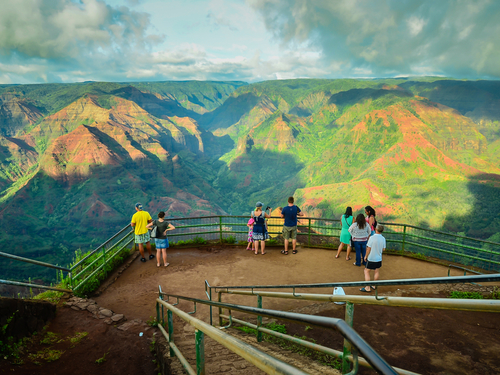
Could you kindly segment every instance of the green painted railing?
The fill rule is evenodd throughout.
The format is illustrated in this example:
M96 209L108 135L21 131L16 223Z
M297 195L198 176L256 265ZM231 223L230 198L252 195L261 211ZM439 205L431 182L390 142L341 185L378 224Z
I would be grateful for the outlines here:
M204 348L199 337L203 338L203 334L207 334L215 340L242 357L263 371L270 374L304 374L306 373L284 362L266 354L222 331L231 327L233 321L232 312L237 311L249 314L256 315L259 323L256 327L261 336L263 331L271 334L276 333L260 327L262 320L262 316L313 325L337 331L351 343L353 352L343 357L354 364L353 369L350 374L356 374L358 367L358 353L364 356L363 362L381 374L415 374L407 371L391 367L353 328L342 319L295 313L250 306L223 303L176 295L162 292L160 287L159 297L156 301L157 320L160 324L158 326L168 342L171 349L171 357L177 356L188 374L205 374ZM197 329L195 333L196 351L196 372L175 344L174 337L173 317L171 311ZM229 310L229 316L225 316L230 322L228 326L216 328L193 317L177 308L180 299L193 302L196 310L196 303ZM314 349L321 346L293 337L293 341L302 345L308 345ZM170 298L175 298L178 302L174 304L168 303ZM168 309L167 320L165 323L164 308ZM338 356L339 352L333 351L329 353ZM164 330L164 326L168 326L168 331Z
M388 249L405 254L413 254L417 256L430 257L450 263L458 264L479 271L500 272L500 243L491 242L405 224L393 223L383 223L385 227L384 235L388 243ZM176 230L168 234L172 244L184 242L188 244L202 244L208 241L229 243L246 242L248 233L248 216L216 216L177 218L166 219L175 225ZM71 289L77 291L83 290L89 283L94 282L95 276L108 273L107 264L133 246L134 242L133 232L129 224L74 265L69 267L60 267L0 252L0 257L36 264L45 267L58 268L69 276ZM335 219L302 217L299 221L299 228L298 242L307 247L337 248L341 228L340 221ZM272 238L270 242L281 243L282 218L272 217L267 220L268 230ZM50 288L44 285L29 283L24 280L0 280L0 284L5 284L43 288Z
M388 243L388 249L401 252L435 258L447 262L459 264L470 267L475 267L481 270L496 272L500 271L500 243L491 242L415 226L407 224L391 223L382 223L385 227L384 235ZM168 219L176 226L176 230L169 234L172 243L199 239L226 242L247 241L248 230L247 223L249 216L207 216L205 217ZM340 221L335 219L317 218L300 218L298 227L299 231L298 242L307 247L325 247L336 248L341 229ZM280 242L283 219L276 217L271 217L267 222L269 233L274 241Z
M262 309L264 297L308 301L346 303L345 322L352 327L354 318L354 304L361 304L385 306L467 311L500 313L500 300L433 298L423 298L384 296L379 296L379 288L383 286L452 284L469 283L500 282L500 274L465 276L371 281L370 285L375 286L375 296L357 295L342 295L303 293L303 289L309 289L344 287L358 287L367 285L365 281L305 284L293 284L283 285L211 286L205 279L205 292L210 302L214 293L218 295L217 302L222 305L222 295L243 295L257 299L257 307ZM345 337L343 351L339 351L291 336L271 331L261 327L261 318L256 325L241 319L236 319L228 308L228 315L223 314L223 307L219 307L219 327L224 325L223 319L229 319L230 323L228 327L235 323L255 329L257 333L257 342L261 341L262 332L290 341L319 352L339 358L342 362L342 373L357 373L357 363L364 367L373 368L370 362L361 356L354 361L351 355L352 345L348 338ZM402 375L416 374L410 371L394 367L397 372ZM269 290L288 289L292 292L283 293ZM210 309L210 323L213 324L212 309ZM354 366L351 372L351 362ZM302 289L299 293L297 289Z

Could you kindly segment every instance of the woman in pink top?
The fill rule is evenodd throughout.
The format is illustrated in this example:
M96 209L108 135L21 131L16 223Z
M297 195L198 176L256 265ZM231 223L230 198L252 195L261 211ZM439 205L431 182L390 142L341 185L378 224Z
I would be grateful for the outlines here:
M370 206L366 206L365 209L366 221L370 226L371 231L371 235L374 235L375 233L375 229L377 222L375 218L376 214L374 209Z

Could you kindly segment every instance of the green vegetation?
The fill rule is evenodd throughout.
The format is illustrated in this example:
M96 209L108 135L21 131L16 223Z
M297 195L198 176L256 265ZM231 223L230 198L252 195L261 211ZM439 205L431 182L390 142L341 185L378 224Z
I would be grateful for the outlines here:
M109 351L105 353L104 354L101 358L100 358L95 361L95 363L100 364L101 364L107 361L106 357L109 353Z
M499 242L500 218L489 213L500 212L499 176L500 120L493 109L500 98L500 83L492 81L463 81L425 77L408 79L338 80L304 79L261 82L249 85L242 82L164 82L118 83L90 82L76 84L0 85L0 95L13 96L33 112L29 118L22 111L0 118L0 134L15 132L8 138L0 138L0 207L4 220L0 240L14 254L60 265L71 264L74 248L92 249L120 230L134 212L132 203L145 196L143 204L179 217L226 213L247 215L259 199L274 207L285 204L286 197L293 194L302 209L317 216L338 218L347 205L361 207L369 203L376 208L382 221L405 222ZM53 271L15 262L8 265L0 264L0 273L8 279L26 281L30 275L47 284L55 282ZM25 217L31 217L29 230L25 229Z
M208 241L201 237L197 236L196 237L190 240L180 240L176 242L172 243L171 247L172 246L182 246L201 245L205 245L209 242Z
M479 293L479 292L457 291L451 291L450 294L449 298L460 299L500 299L500 289L496 288L492 291L486 294Z
M146 325L147 324L151 327L157 327L159 324L159 322L158 322L156 317L151 317L146 321Z

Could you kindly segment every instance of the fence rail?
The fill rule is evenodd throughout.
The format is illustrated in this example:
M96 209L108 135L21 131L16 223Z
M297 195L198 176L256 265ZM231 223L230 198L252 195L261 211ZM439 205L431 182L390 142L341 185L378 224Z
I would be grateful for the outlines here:
M500 272L500 243L491 242L401 223L383 223L385 227L384 235L391 250L405 254L412 254L435 258L446 262L463 265L473 272ZM54 268L67 274L70 281L70 288L78 292L84 290L96 275L106 274L109 262L126 250L134 241L133 231L130 223L71 267L63 267L0 252L0 256L16 261L26 262L44 267ZM248 240L247 216L234 216L216 215L212 216L177 218L167 219L175 225L176 230L168 236L173 245L182 241L193 243L211 241L235 243ZM305 217L300 217L298 226L299 232L298 241L307 247L322 247L337 248L341 229L340 221L336 219ZM279 217L272 217L266 221L272 241L277 244L281 241L281 231L284 220ZM28 280L0 280L0 284L15 285L11 282L24 282ZM43 289L44 285L32 284Z
M160 298L156 299L157 305L157 320L165 325L163 310L160 316L160 307L163 306L175 313L183 319L194 326L199 329L204 326L212 328L212 326L205 323L201 325L197 322L187 313L180 314L180 310L168 303L169 298L174 298L192 302L196 305L197 303L228 310L230 315L229 319L232 320L232 311L237 311L246 313L256 315L260 318L263 316L318 326L335 330L353 345L353 355L348 354L354 365L353 374L357 373L358 360L357 353L359 352L370 365L374 369L381 374L397 374L398 372L393 368L362 338L357 333L353 328L342 319L295 313L241 305L223 303L176 295L162 292L160 287ZM268 367L260 363L258 356L248 356L243 357L267 373L296 374L298 370L288 364L289 368L283 367L283 372L277 370L276 366ZM169 329L167 341L173 340L173 322L171 314L167 314L167 320L166 324ZM227 339L222 341L216 340L234 351L233 346L229 345ZM273 358L271 362L280 364L281 362ZM167 301L162 299L167 296ZM218 336L210 336L215 339Z

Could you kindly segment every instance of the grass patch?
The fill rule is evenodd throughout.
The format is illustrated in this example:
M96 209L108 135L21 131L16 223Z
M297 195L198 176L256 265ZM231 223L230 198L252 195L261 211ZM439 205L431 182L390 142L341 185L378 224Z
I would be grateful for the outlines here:
M51 332L46 332L45 336L40 341L41 344L47 345L51 345L64 341L64 340L59 338L58 335L58 334Z
M41 365L40 361L42 360L46 362L52 362L58 360L64 353L64 351L47 348L41 351L36 352L38 353L29 354L28 357L33 363Z
M88 332L77 332L74 337L69 337L69 339L72 345L71 348L75 347L80 341L88 335Z
M496 286L493 291L492 291L487 294L483 294L478 292L458 291L451 291L449 297L449 298L458 299L500 299L500 291Z
M95 361L96 364L101 364L105 362L106 362L106 357L109 353L109 351L105 353L104 354L101 358L100 358Z
M146 321L147 324L152 327L157 327L159 324L159 322L158 322L156 317L150 317L150 319Z

